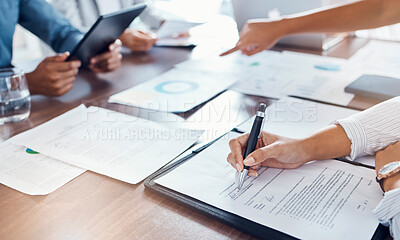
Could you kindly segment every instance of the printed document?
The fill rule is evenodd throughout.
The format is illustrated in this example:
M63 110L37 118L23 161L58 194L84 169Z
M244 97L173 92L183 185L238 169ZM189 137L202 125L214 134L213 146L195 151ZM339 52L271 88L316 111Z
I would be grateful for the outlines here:
M349 59L349 63L355 68L360 68L364 73L369 74L375 74L400 78L400 43L396 42L384 41L380 41L372 40L365 46L359 50L358 50L356 54Z
M110 97L109 101L115 103L123 104L148 109L166 112L185 112L207 101L218 94L224 91L238 80L237 76L233 74L227 74L179 69L173 69L152 79L129 89L114 95Z
M356 71L350 70L346 68L346 60L307 54L284 52L280 57L271 62L271 60L266 61L242 75L241 79L230 89L248 94L276 98L280 98L284 96L296 96L326 102L342 105L348 105L355 95L343 91L345 87L360 76L361 74Z
M335 160L318 161L309 163L297 169L289 170L269 168L259 168L259 178L248 177L239 192L237 188L237 171L225 160L230 151L228 143L229 139L239 136L235 133L231 133L228 137L222 139L167 174L156 180L158 184L226 211L301 239L320 240L353 239L371 239L379 223L372 212L382 198L382 192L375 180L375 171L370 169L353 165Z
M360 76L360 72L348 67L347 60L309 54L286 52L281 53L274 51L264 51L249 57L237 52L224 57L213 57L202 59L194 59L186 61L176 65L177 68L201 71L224 73L234 73L240 80L229 89L246 94L268 97L278 99L285 96L296 96L326 102L342 105L348 105L355 95L344 92L345 87Z
M99 173L132 184L136 184L169 162L193 144L199 135L199 131L169 128L157 123L135 117L96 107L87 108L82 105L33 129L13 137L11 141L16 144L27 146L43 154L73 165Z
M19 146L12 144L8 141L0 143L0 183L26 194L33 195L45 195L49 194L80 175L86 171L84 169L71 165L43 155L25 147Z

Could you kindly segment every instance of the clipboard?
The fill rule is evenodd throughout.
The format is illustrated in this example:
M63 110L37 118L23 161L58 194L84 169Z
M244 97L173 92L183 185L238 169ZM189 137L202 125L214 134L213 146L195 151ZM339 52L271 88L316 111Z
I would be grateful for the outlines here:
M260 224L232 213L225 211L196 199L170 189L156 183L155 180L172 171L179 166L192 158L211 145L229 133L228 132L209 143L194 150L190 153L176 161L168 165L154 173L145 180L144 184L147 190L163 195L177 202L185 205L190 208L231 226L241 231L261 239L274 239L290 240L299 239L280 231ZM374 240L386 239L389 234L389 229L386 227L380 224L377 228L372 238ZM236 128L231 131L239 133L244 133ZM350 164L353 164L349 161L344 161Z

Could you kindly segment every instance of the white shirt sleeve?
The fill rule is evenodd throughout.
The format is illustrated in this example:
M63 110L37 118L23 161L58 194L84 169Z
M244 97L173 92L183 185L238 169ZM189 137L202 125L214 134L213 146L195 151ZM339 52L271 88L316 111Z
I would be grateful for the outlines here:
M354 160L356 158L365 155L372 155L390 145L400 141L400 97L396 97L381 103L371 108L345 119L333 122L342 126L352 143L350 158ZM386 194L383 199L373 211L375 215L384 226L389 226L392 237L396 240L400 240L400 189L396 189L385 193Z
M353 115L348 118L333 122L342 126L352 143L350 158L353 160L358 157L366 155L373 155L378 151L383 149L390 145L400 141L400 97L396 97L379 104L362 112Z
M378 205L373 211L375 215L378 219L380 223L386 226L390 226L390 232L392 236L395 240L400 240L400 189L395 189L388 192L386 192L384 197Z

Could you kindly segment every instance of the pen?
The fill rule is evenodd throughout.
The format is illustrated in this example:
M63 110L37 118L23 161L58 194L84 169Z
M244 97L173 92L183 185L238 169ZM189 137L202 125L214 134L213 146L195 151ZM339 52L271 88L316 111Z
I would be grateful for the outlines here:
M243 159L244 159L251 153L255 150L257 143L258 140L261 134L265 116L266 105L263 103L261 103L258 108L254 122L251 129L248 141ZM238 184L238 189L240 190L248 173L250 167L245 165L243 171L241 172Z

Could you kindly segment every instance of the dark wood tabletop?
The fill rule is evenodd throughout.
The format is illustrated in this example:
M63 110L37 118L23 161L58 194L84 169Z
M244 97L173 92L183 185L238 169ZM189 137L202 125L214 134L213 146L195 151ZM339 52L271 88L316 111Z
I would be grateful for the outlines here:
M88 171L47 196L29 196L0 184L0 239L228 239L251 239L251 236L161 196L145 190L143 183L132 185ZM31 114L28 120L18 123L0 126L0 141L5 140L19 133L41 124L81 104L100 106L159 122L163 113L106 103L109 96L148 80L170 69L176 64L192 57L193 49L175 48L156 48L146 53L125 53L122 67L113 73L96 75L85 70L80 71L73 90L61 97L51 98L40 96L33 96ZM171 114L168 119L178 118L182 121L169 121L165 124L180 127L202 127L215 130L237 125L253 115L259 102L271 103L272 100L260 97L248 96L231 91L226 91L202 105L186 113L177 115ZM302 51L331 56L348 58L367 42L363 39L348 38L327 52L307 50ZM356 97L349 105L354 108L364 109L376 103L375 101ZM205 116L204 112L211 110L222 115L210 114ZM280 47L275 50L288 49Z

